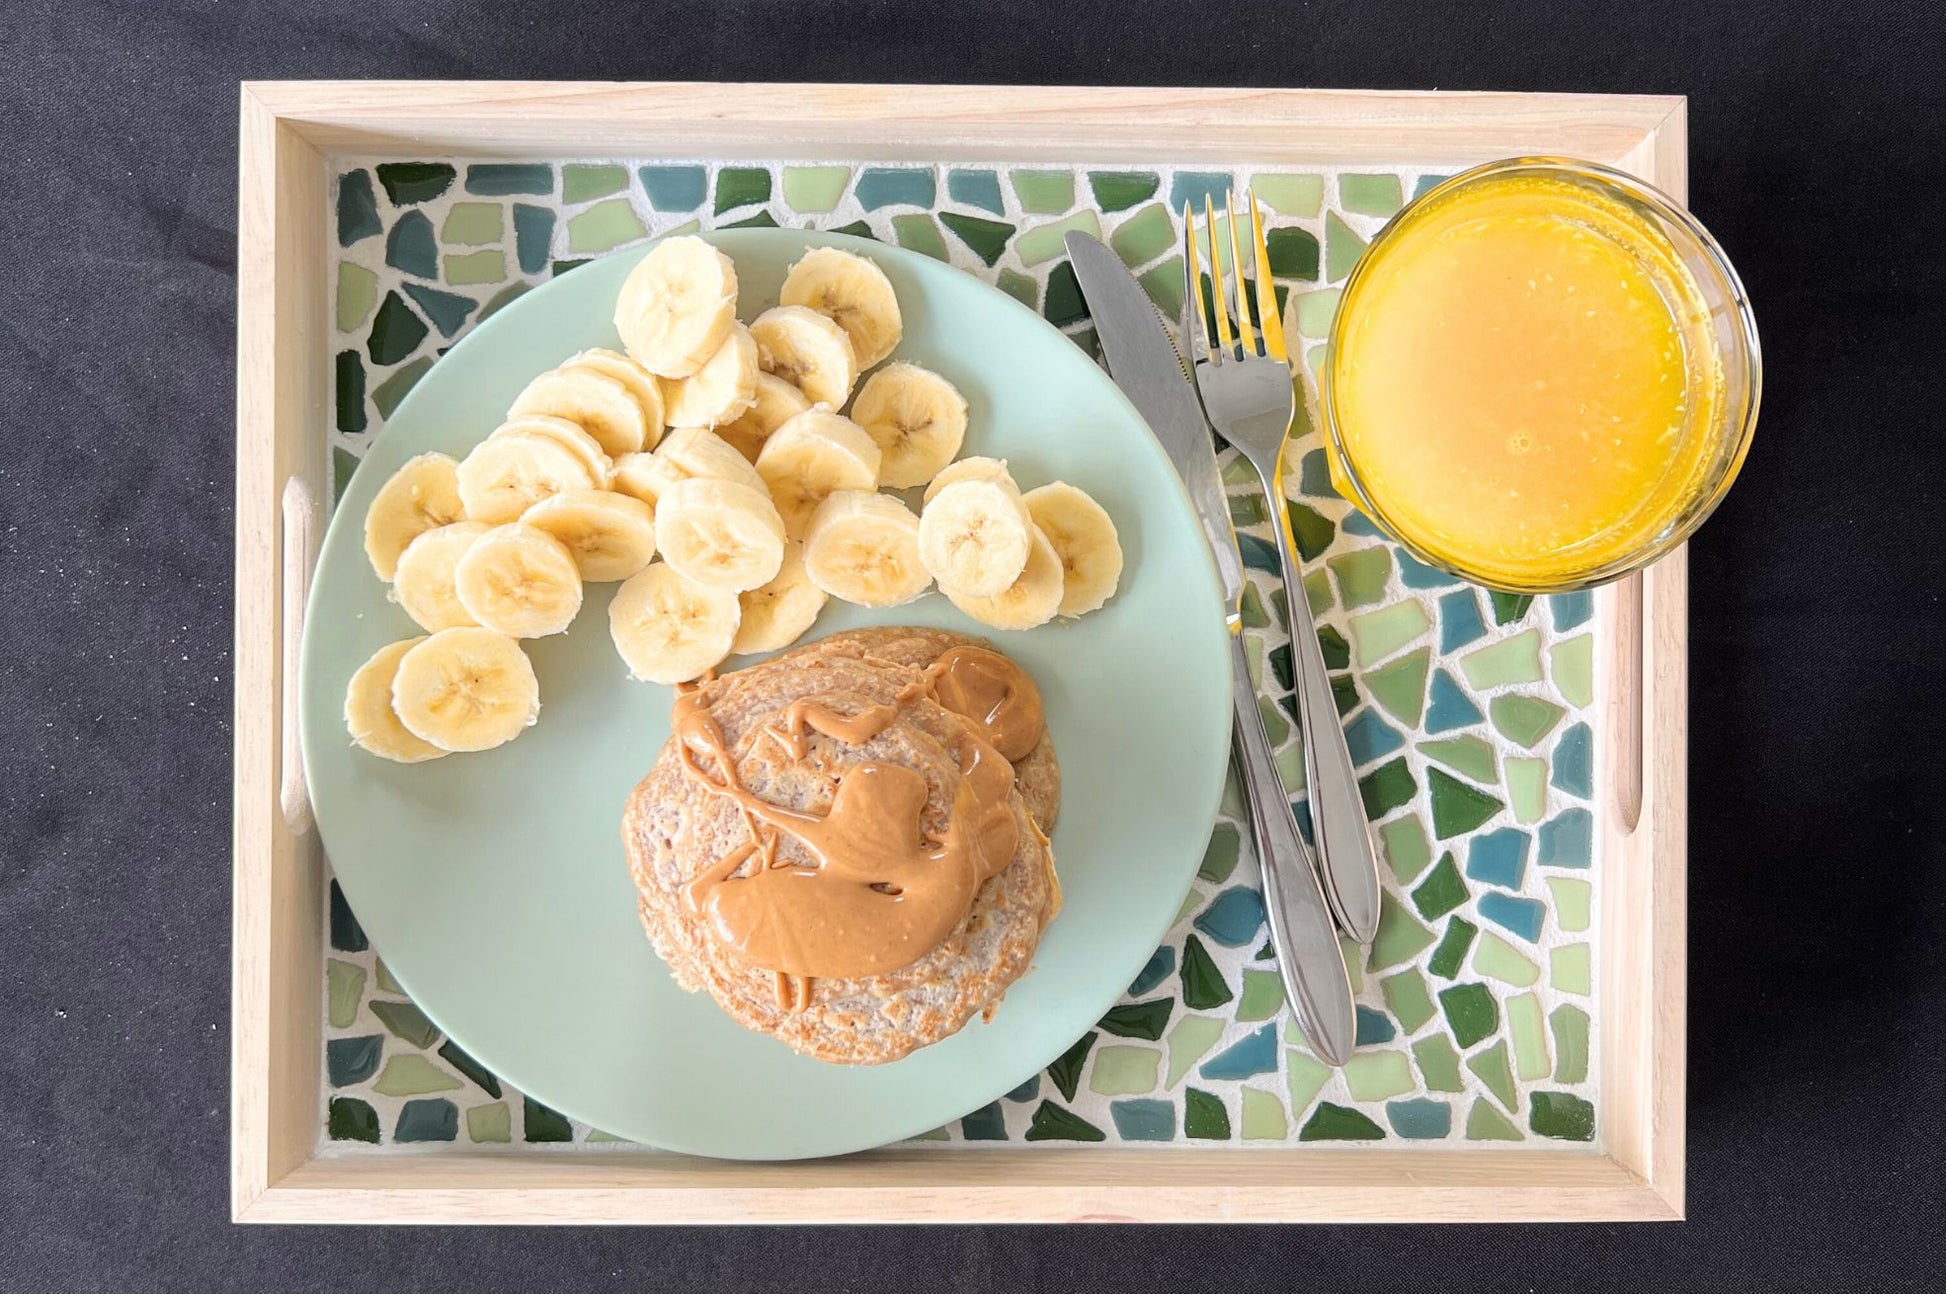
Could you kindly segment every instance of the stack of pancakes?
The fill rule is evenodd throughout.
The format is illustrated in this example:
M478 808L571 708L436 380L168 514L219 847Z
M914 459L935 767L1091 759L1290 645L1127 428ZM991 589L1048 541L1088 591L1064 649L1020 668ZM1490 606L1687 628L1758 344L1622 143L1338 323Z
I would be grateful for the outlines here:
M820 978L781 993L778 972L746 963L684 894L689 882L752 842L752 828L742 808L687 771L673 735L628 802L622 828L644 927L679 984L690 991L707 990L735 1020L820 1060L850 1064L883 1064L952 1034L975 1014L991 1014L1008 987L1023 973L1061 900L1047 837L1058 811L1060 779L1051 741L1044 734L1032 752L1013 762L1015 781L1007 799L1019 825L1013 860L979 888L966 915L945 939L910 963L891 972L854 978ZM919 773L928 787L920 831L934 838L944 834L962 775L959 752L978 725L931 699L923 670L952 647L991 645L948 631L900 627L841 633L700 685L698 697L721 732L740 786L773 806L813 814L826 813L843 772L865 762L898 764ZM812 731L804 759L771 735L785 729L791 704L803 700L849 716L878 705L897 704L899 713L884 730L858 746ZM818 861L801 843L785 834L770 865L760 849L732 874L744 877L765 865L814 867ZM714 778L724 777L711 752L692 745L688 756Z

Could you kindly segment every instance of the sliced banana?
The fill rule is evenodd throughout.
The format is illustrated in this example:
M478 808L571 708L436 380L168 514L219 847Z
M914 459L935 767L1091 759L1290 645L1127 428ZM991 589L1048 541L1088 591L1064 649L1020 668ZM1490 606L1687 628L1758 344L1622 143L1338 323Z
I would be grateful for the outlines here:
M755 465L791 535L801 536L813 510L827 495L838 490L874 490L877 485L881 453L870 436L848 419L816 406L779 427L766 441Z
M951 463L942 469L930 482L923 497L923 502L928 504L947 486L961 480L989 480L1001 482L1018 493L1018 488L1009 472L1006 460L982 456L971 456Z
M1002 593L1022 575L1032 547L1032 524L1018 494L1009 481L990 479L960 479L944 487L923 506L918 533L920 560L944 590L970 597L990 597Z
M653 454L628 455L617 462L613 483L615 489L653 505L666 488L680 481L695 478L730 480L763 492L768 489L752 464L719 436L704 428L672 428Z
M487 439L525 432L540 435L555 440L582 460L598 483L606 483L612 476L614 462L594 436L574 421L550 415L524 415L512 417L499 426Z
M593 369L576 365L554 369L531 380L508 409L509 419L529 415L543 415L567 420L582 427L608 456L642 450L648 438L647 420L638 398L621 380Z
M430 632L477 623L459 601L455 585L456 564L478 538L492 528L479 522L458 522L423 533L399 557L391 596L418 625Z
M613 320L629 355L651 373L667 378L687 377L696 372L717 352L733 328L738 285L734 266L728 257L698 237L684 236L662 239L631 271L620 290Z
M516 428L486 438L457 467L458 492L465 509L465 519L497 525L515 520L529 508L549 496L572 490L598 488L601 484L584 455L550 434Z
M402 724L393 706L393 684L401 660L414 647L427 639L423 636L389 644L378 651L352 676L347 692L344 712L346 725L355 744L372 754L401 763L418 763L444 756L447 751L413 734Z
M849 335L834 321L808 307L785 305L766 310L751 323L750 330L758 346L761 369L795 384L810 401L838 409L845 405L860 368Z
M1063 564L1064 592L1057 613L1072 618L1100 608L1116 592L1124 561L1114 521L1096 500L1075 486L1058 481L1036 488L1021 497L1036 527L1046 536Z
M739 626L731 647L732 655L777 651L796 641L812 626L829 596L811 580L805 566L802 542L790 541L778 574L766 585L739 593L741 610Z
M827 247L811 250L790 269L780 292L782 305L807 307L832 319L844 329L853 345L859 369L869 369L887 357L902 338L902 318L894 289L881 268L869 259L840 249Z
M1036 528L1032 528L1030 556L1021 574L1012 584L996 595L983 597L944 590L955 606L976 620L992 628L1008 630L1028 629L1045 623L1057 613L1063 597L1064 575L1061 560L1050 540Z
M464 504L454 459L444 454L430 453L411 458L379 489L365 517L364 544L369 560L380 579L393 579L399 557L413 540L426 531L464 519Z
M753 405L734 421L715 428L719 436L731 445L749 461L754 463L765 440L787 420L811 408L811 402L792 384L771 374L759 371L755 379Z
M603 490L582 490L555 495L539 503L522 516L521 522L553 536L570 551L583 582L623 581L647 566L655 554L655 513L651 506L626 494Z
M660 560L622 584L609 605L610 629L617 650L634 677L650 682L674 684L693 680L720 663L729 653L737 634L741 613L739 597L735 591L701 585L688 579Z
M680 574L697 583L740 592L767 584L780 571L785 549L785 525L766 492L739 483L705 478L693 478L675 483L662 493L655 509L656 543L663 561Z
M755 402L755 382L759 374L757 345L748 328L735 322L727 339L694 375L669 382L667 416L671 424L680 427L715 427L735 420Z
M968 405L961 393L944 378L915 364L901 362L888 365L867 379L853 403L850 416L874 439L882 451L881 486L898 489L926 484L951 462L961 447L968 424Z
M536 721L540 708L538 682L530 661L512 638L482 627L454 627L418 641L401 657L392 686L392 705L404 727L421 739L445 751L482 751L506 743Z
M660 380L627 356L606 348L594 348L579 353L560 365L564 369L584 369L600 373L621 382L635 399L643 414L645 437L638 449L653 449L667 423L664 394Z
M828 594L857 605L876 608L901 605L922 595L933 581L919 558L919 518L897 497L870 491L840 490L824 498L810 519L804 544L804 563L811 580Z
M481 626L514 638L534 638L565 632L579 610L583 598L582 580L573 556L565 544L537 527L518 522L502 525L475 539L458 563L455 574L455 589L466 612Z

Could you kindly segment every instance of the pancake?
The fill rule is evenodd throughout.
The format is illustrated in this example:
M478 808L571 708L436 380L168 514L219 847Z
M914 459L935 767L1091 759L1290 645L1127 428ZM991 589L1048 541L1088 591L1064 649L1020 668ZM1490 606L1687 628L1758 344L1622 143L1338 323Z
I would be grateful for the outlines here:
M978 885L957 923L907 963L872 975L790 975L752 963L750 950L733 946L699 904L685 897L693 884L734 890L766 866L764 852L752 853L753 827L744 806L719 788L729 783L777 811L829 816L844 774L864 763L912 771L924 786L918 826L924 840L943 840L952 822L977 725L924 694L924 667L949 648L983 644L961 635L912 628L838 635L700 685L683 705L708 713L728 758L720 762L705 741L673 735L628 802L622 828L643 925L682 988L709 992L732 1018L809 1056L834 1063L875 1064L894 1060L955 1032L976 1014L991 1014L1007 988L1025 972L1060 899L1047 837L1025 795L1030 788L1050 816L1058 805L1058 775L1051 744L1044 739L1019 764L1033 779L1000 784L990 812L1012 817L1012 854ZM796 752L776 734L788 730L794 702L837 716L892 713L876 731L853 742L809 728ZM820 860L796 835L777 832L772 867L816 870Z

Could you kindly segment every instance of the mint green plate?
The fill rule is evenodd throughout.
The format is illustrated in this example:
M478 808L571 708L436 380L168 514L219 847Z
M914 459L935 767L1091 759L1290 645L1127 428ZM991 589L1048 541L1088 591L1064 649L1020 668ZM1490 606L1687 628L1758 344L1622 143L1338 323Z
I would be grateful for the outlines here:
M459 458L491 431L525 382L578 350L619 344L610 320L619 287L641 248L587 265L528 294L474 330L424 377L375 441L345 492L325 539L308 610L301 665L303 749L315 813L333 871L379 954L424 1012L475 1058L537 1100L609 1133L661 1148L724 1158L783 1159L850 1152L930 1130L1001 1096L1055 1059L1117 1000L1171 925L1200 861L1219 798L1229 743L1228 653L1214 569L1178 479L1137 413L1080 349L1011 297L948 265L866 240L780 229L709 234L738 265L743 318L774 302L785 271L809 245L841 245L876 259L896 286L907 329L897 355L942 371L968 397L972 421L963 452L1007 457L1024 489L1063 478L1098 497L1117 522L1127 560L1119 595L1099 613L996 639L1039 680L1064 777L1063 803L1053 843L1066 900L1028 974L1010 990L996 1016L892 1065L851 1069L810 1060L733 1023L707 995L679 991L643 933L618 831L624 802L667 738L671 690L629 680L606 631L612 584L592 585L570 633L526 644L541 682L538 725L498 750L405 767L352 748L341 706L351 673L383 644L420 632L388 596L362 554L362 520L375 491L409 456L438 449ZM935 593L905 607L876 612L831 603L809 636L867 624L912 623L984 632Z

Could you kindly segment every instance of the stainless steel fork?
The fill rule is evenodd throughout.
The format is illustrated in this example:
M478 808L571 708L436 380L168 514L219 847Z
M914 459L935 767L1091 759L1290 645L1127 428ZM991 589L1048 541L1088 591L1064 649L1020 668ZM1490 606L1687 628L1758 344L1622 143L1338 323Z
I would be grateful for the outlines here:
M1253 193L1249 199L1249 237L1253 246L1258 327L1253 331L1241 231L1233 193L1226 201L1235 315L1217 247L1217 218L1207 196L1204 201L1211 273L1210 321L1205 321L1194 209L1184 204L1185 347L1191 355L1194 379L1212 425L1254 465L1270 502L1289 610L1308 797L1324 889L1340 927L1358 943L1369 943L1378 929L1379 891L1374 847L1308 602L1283 491L1284 452L1295 411L1294 380L1284 341L1259 210ZM1192 315L1202 340L1189 330Z

